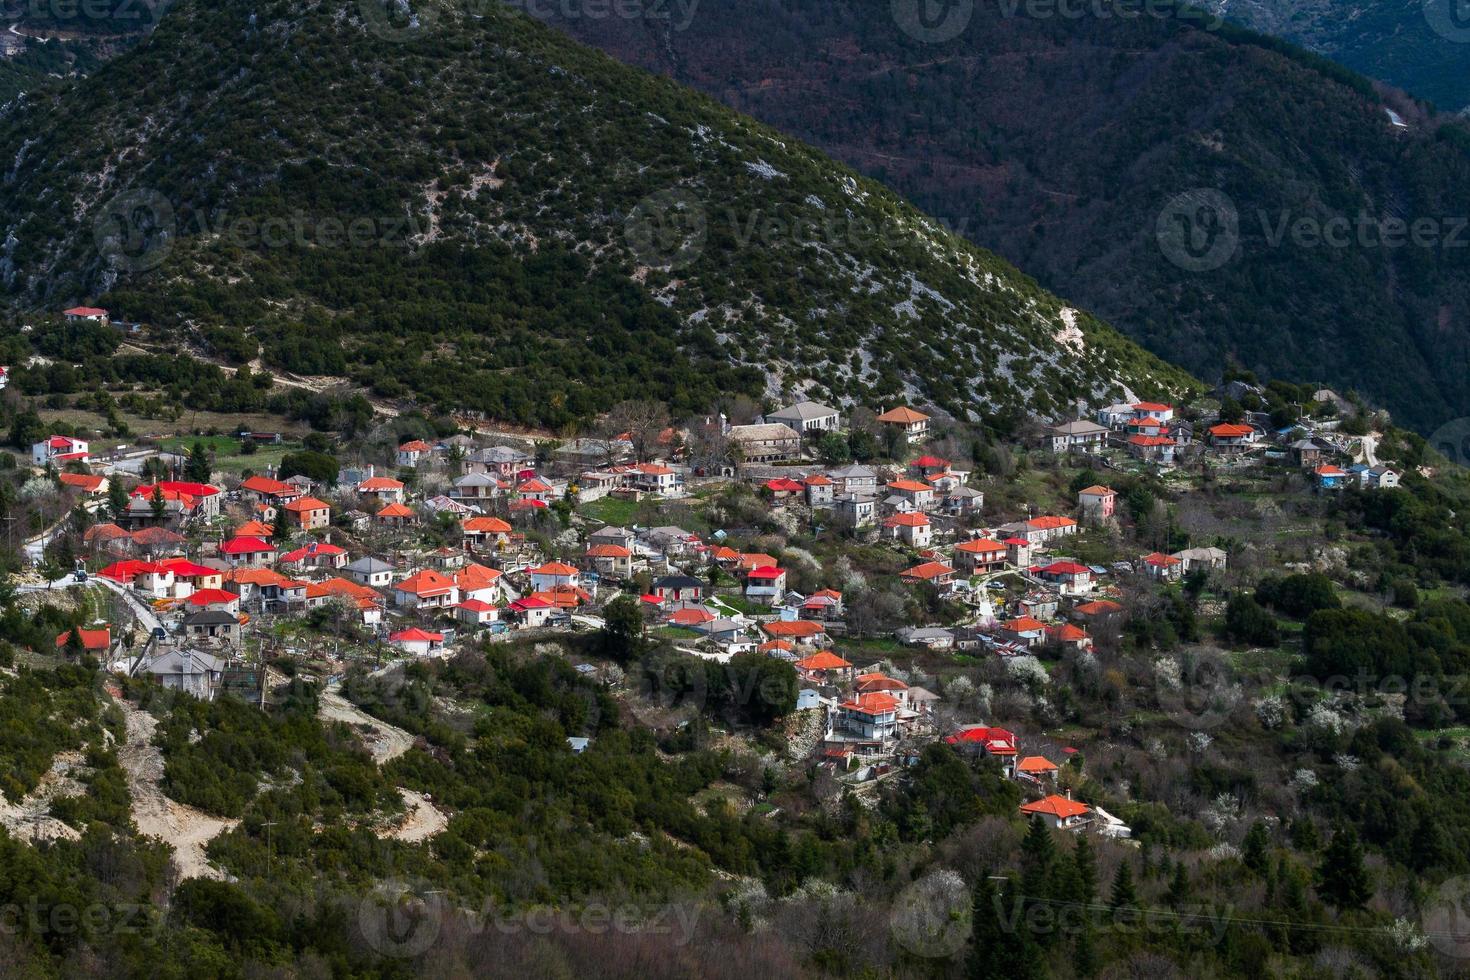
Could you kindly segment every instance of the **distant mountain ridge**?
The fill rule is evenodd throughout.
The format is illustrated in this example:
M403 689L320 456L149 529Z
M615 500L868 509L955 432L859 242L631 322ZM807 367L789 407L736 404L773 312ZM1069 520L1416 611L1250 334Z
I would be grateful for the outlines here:
M1056 5L976 0L918 8L919 0L704 0L683 30L669 16L595 19L546 14L560 28L627 61L688 83L884 181L952 228L1011 260L1047 287L1078 301L1154 351L1208 377L1228 360L1267 375L1357 389L1425 432L1470 411L1470 250L1455 231L1470 189L1470 133L1462 126L1319 56L1211 19L1209 12L1149 4L1150 15L1121 16L1112 3L1073 5L1083 16L1042 15ZM1361 220L1371 225L1429 224L1429 245L1321 235ZM1175 246L1202 246L1215 220L1228 227L1228 244L1203 265ZM1175 241L1182 217L1202 220ZM1219 194L1202 210L1190 204L1211 190ZM933 13L929 26L911 16Z
M16 310L50 309L86 299L244 363L259 349L267 367L352 379L386 396L414 395L430 404L559 429L624 398L657 395L681 411L705 411L719 395L739 391L879 405L915 400L960 416L1068 413L1076 401L1183 391L1195 382L921 214L873 182L698 95L620 65L502 7L458 3L337 0L203 3L184 0L141 45L79 82L28 92L0 120L0 280Z

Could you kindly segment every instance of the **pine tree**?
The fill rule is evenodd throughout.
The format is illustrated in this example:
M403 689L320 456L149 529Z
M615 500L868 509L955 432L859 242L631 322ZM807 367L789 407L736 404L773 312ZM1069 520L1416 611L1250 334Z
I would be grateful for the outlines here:
M1124 908L1135 908L1137 904L1137 896L1131 866L1126 859L1119 866L1113 881L1110 900L1110 905L1115 911Z
M1176 862L1168 893L1169 902L1176 907L1188 898L1190 891L1190 883L1188 871L1183 861Z
M1256 874L1264 877L1270 868L1269 851L1270 841L1268 832L1262 822L1254 822L1245 836L1242 848L1242 859L1247 868Z
M1051 831L1039 815L1033 815L1022 848L1022 874L1021 881L1022 895L1026 901L1046 901L1052 897L1052 879L1056 858L1055 846Z
M1079 900L1085 903L1091 903L1097 895L1098 877L1096 859L1087 836L1078 835L1072 856L1078 885Z
M1315 825L1307 817L1299 817L1292 822L1290 835L1293 846L1298 850L1305 852L1314 852L1320 847L1320 837Z
M1334 834L1325 851L1318 871L1317 890L1324 901L1341 910L1361 909L1372 895L1371 881L1364 865L1362 848L1355 833L1349 827L1340 827Z
M128 497L120 478L115 475L109 480L108 497L108 511L115 522L123 519L126 513L128 504Z
M73 661L79 661L87 652L82 638L80 626L75 624L68 633L64 646L64 650L67 658Z
M166 504L161 485L155 484L150 502L151 506L152 514L155 520L162 520L166 512Z
M186 475L190 481L198 483L209 483L212 471L209 455L202 441L195 441L189 452L185 470Z

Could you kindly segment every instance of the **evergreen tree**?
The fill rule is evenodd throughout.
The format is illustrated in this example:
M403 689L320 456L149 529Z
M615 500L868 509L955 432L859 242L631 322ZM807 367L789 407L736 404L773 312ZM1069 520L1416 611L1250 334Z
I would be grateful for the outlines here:
M212 469L208 453L202 441L195 441L189 452L185 469L185 473L189 481L200 483L208 483L211 476Z
M114 521L121 521L126 514L128 503L128 496L122 484L120 477L114 474L109 481L107 508L110 515Z
M64 646L65 656L72 661L80 661L86 652L79 625L73 625L67 636Z
M161 521L164 517L166 512L166 502L160 485L155 484L150 502L153 519Z
M1290 832L1292 844L1297 850L1305 852L1315 852L1320 846L1320 836L1315 825L1307 817L1300 817L1292 821Z
M1119 866L1113 881L1109 905L1115 910L1126 908L1135 908L1137 904L1137 895L1130 863L1125 859Z
M1361 909L1372 895L1371 881L1363 862L1363 852L1355 832L1347 827L1340 827L1334 834L1325 851L1318 870L1317 891L1324 901L1341 910Z
M1264 877L1270 868L1269 851L1270 841L1268 832L1263 824L1259 821L1252 824L1245 837L1242 848L1242 859L1247 868L1256 874Z
M1052 894L1052 879L1056 856L1055 846L1051 831L1039 815L1032 815L1022 846L1022 872L1021 883L1022 895L1027 902L1048 900Z
M1175 863L1173 876L1168 891L1168 897L1171 904L1177 906L1187 899L1190 893L1190 883L1188 871L1183 861Z
M1097 895L1098 877L1096 859L1087 836L1079 834L1072 855L1076 876L1079 900L1085 903L1091 903Z

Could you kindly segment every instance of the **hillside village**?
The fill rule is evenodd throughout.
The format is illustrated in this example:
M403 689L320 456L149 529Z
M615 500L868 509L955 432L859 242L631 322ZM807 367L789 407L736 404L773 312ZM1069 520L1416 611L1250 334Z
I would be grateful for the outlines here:
M314 477L263 472L216 480L200 450L154 462L155 479L134 479L76 437L51 435L32 446L30 462L86 510L80 551L47 590L100 584L123 598L115 621L80 624L56 637L57 650L86 651L121 673L209 699L226 693L260 703L268 699L272 661L309 652L323 675L449 655L468 643L606 630L613 615L680 653L722 665L751 654L791 665L798 684L796 703L772 709L806 718L791 749L855 787L890 778L936 741L991 758L1026 791L1021 813L1042 815L1060 828L1129 837L1123 820L1074 796L1066 769L1082 750L1047 733L1004 728L918 682L933 676L915 662L1004 663L1018 676L1116 639L1156 592L1225 576L1239 541L1202 539L1145 550L1119 533L1125 502L1108 480L1162 479L1190 494L1198 474L1253 475L1296 484L1304 495L1397 487L1400 473L1376 461L1373 437L1343 434L1334 393L1323 391L1320 417L1273 427L1269 413L1217 410L1213 417L1151 401L1115 405L1031 432L1029 451L1075 475L1065 495L1021 496L943 456L947 423L909 405L874 413L872 441L884 455L867 463L834 460L849 444L843 411L800 400L740 426L713 416L702 434L662 429L547 444L492 442L467 434L402 441L391 454ZM692 464L685 448L697 440L730 447L716 473ZM616 667L587 658L576 670L614 684ZM793 544L800 534L825 541L822 557ZM649 514L672 523L615 523L610 516ZM855 608L845 582L862 579L864 596ZM854 572L854 553L872 570Z

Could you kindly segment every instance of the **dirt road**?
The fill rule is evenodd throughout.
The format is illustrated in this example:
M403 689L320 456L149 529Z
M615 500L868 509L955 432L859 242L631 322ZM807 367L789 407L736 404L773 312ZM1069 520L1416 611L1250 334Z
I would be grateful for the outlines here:
M233 828L240 821L215 817L167 798L159 787L165 770L162 752L152 741L157 722L153 716L124 700L114 699L126 717L127 743L119 748L119 762L127 775L134 822L142 835L157 837L175 848L175 861L183 878L200 877L224 879L226 874L209 864L204 852L206 844L219 834Z

